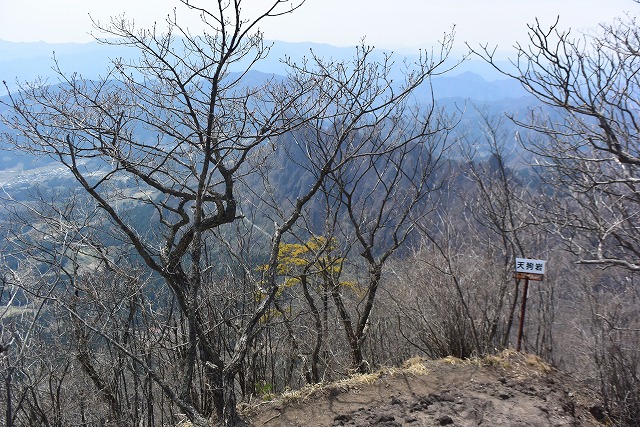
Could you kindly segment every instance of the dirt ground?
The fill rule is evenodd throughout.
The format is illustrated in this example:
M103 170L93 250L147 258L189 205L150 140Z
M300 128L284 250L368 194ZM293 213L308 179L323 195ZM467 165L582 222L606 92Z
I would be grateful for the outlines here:
M246 409L250 425L258 427L292 426L386 426L390 427L449 426L600 426L593 414L598 417L600 409L596 401L573 380L548 366L535 356L506 351L500 356L471 361L448 358L436 361L412 359L401 368L382 370L374 374L355 376L347 380L288 393L270 402L263 402Z

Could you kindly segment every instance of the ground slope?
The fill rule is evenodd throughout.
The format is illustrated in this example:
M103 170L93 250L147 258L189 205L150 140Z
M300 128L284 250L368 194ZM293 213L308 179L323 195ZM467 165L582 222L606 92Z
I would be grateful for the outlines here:
M278 399L246 408L252 426L409 426L413 427L446 425L459 426L599 426L592 413L598 414L597 402L573 380L545 364L535 356L506 351L500 356L471 361L448 358L436 361L412 359L402 368L382 370L375 374L354 377L348 380L322 386L312 387L284 395Z

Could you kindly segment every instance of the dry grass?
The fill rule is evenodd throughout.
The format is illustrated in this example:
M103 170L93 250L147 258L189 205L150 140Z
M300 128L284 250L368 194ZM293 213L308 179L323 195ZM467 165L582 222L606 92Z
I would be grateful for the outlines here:
M520 353L511 349L507 349L496 355L488 355L473 361L483 366L490 366L513 370L527 367L529 372L532 368L539 373L544 374L548 374L554 371L552 367L537 356L524 353Z
M183 420L179 421L176 425L176 427L193 427L193 423L187 419L186 420L186 415Z
M527 365L534 368L542 373L547 374L551 373L554 369L552 367L537 356L533 355L526 355L525 361Z
M452 356L448 356L440 360L443 363L451 365L455 365L462 364L467 362L469 362L462 359Z
M402 368L402 372L413 375L424 375L428 374L429 370L425 367L425 359L418 357L413 358L409 359L403 363Z
M255 404L243 404L239 409L243 415L249 415L255 412L260 406L276 404L281 405L285 405L293 403L303 403L316 396L327 393L332 394L356 390L362 386L374 384L383 377L390 377L402 374L418 376L428 375L429 371L425 365L425 359L417 356L406 361L401 368L389 367L385 367L371 373L359 374L353 374L344 379L328 383L309 384L297 390L288 390L277 396L272 399L262 401Z
M513 350L504 350L500 354L471 359L461 359L451 356L435 361L428 360L421 357L411 358L404 362L401 367L385 367L371 373L361 374L354 374L344 379L328 383L309 384L297 390L288 390L277 396L269 395L268 398L257 403L249 403L241 404L240 412L245 415L251 415L263 405L285 405L293 403L303 403L314 397L326 394L336 394L358 389L363 386L373 384L384 377L391 377L401 375L424 376L430 373L428 366L439 363L450 365L463 365L474 364L512 370L522 369L531 372L532 368L541 374L547 374L552 372L552 367L536 356L517 352Z

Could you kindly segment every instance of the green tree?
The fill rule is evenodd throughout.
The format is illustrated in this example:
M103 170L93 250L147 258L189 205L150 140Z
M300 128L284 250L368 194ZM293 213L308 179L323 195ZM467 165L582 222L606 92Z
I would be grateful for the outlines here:
M345 259L338 254L336 239L320 236L314 236L304 243L281 243L279 247L278 276L282 278L279 284L279 293L274 300L274 309L268 315L284 321L289 337L294 344L294 348L303 355L304 359L310 358L305 373L307 382L314 383L321 381L322 377L320 356L323 346L328 345L329 331L330 295L335 287L347 287L358 293L355 282L341 280ZM306 315L308 310L311 320L314 336L310 344L307 344L302 336L307 329L305 325L300 324L299 318ZM289 372L293 370L297 353L291 360ZM309 349L302 348L308 345Z

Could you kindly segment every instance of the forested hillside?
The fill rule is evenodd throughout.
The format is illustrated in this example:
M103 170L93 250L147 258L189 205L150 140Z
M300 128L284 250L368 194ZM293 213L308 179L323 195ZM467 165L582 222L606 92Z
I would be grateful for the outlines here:
M530 27L531 44L514 53L516 68L497 61L491 49L470 46L470 54L504 78L488 82L474 74L455 72L466 65L452 55L453 33L430 52L404 61L363 44L333 57L311 49L305 57L284 57L278 71L258 68L273 52L257 30L262 21L294 11L273 0L255 20L242 19L239 2L207 11L209 34L190 36L170 17L171 32L140 31L124 19L99 28L102 44L132 53L109 60L101 74L85 78L58 62L50 79L6 83L1 103L0 231L3 235L0 298L0 367L3 425L175 425L186 420L193 425L242 425L238 406L279 393L400 364L413 357L471 359L500 354L517 346L568 373L598 398L599 419L618 426L640 423L640 339L638 273L640 269L640 144L638 140L638 29L632 17L622 18L579 40L559 27ZM526 310L522 300L525 281L514 276L516 258L547 260L545 280L529 283Z

